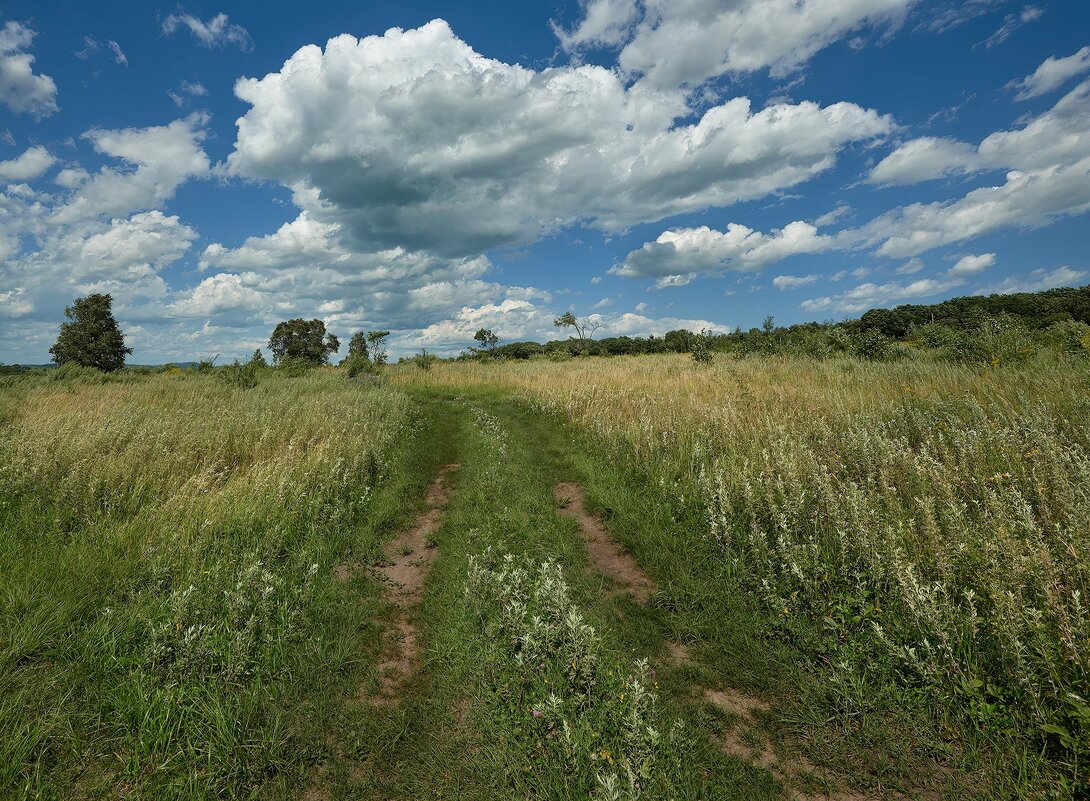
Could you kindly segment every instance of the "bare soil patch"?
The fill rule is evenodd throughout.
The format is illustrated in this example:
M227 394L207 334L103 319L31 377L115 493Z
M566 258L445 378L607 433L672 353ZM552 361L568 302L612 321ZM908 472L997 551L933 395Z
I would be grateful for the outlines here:
M641 603L646 602L655 590L655 584L643 571L632 557L623 551L618 543L613 539L599 519L587 510L583 491L576 483L562 482L554 487L554 495L560 507L560 513L578 522L591 564L596 571L609 578Z
M420 649L420 643L416 627L411 618L411 610L421 599L425 580L435 556L435 549L429 542L430 535L439 527L442 512L450 497L450 476L458 467L457 463L443 466L429 488L426 498L427 505L417 518L413 525L384 546L385 562L377 570L388 585L388 596L395 608L395 614L384 634L381 660L378 667L380 689L371 699L376 705L389 705L397 701L402 687L413 671Z
M759 715L772 709L767 701L741 692L733 688L704 689L704 698L709 704L731 716L735 723L718 734L718 744L725 754L761 767L770 772L785 788L791 801L877 801L882 798L904 798L900 794L878 795L863 794L840 787L832 776L799 754L784 759L777 755L767 734L760 725ZM828 791L803 791L800 786L826 786Z

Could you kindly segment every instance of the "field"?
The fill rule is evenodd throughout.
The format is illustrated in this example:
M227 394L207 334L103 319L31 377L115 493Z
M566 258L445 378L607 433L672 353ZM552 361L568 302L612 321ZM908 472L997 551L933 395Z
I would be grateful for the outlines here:
M194 370L111 375L71 370L0 377L0 796L13 798L798 799L1085 798L1090 754L1090 560L1085 536L1090 527L1090 378L1081 362L1046 360L998 369L919 360L877 363L848 358L724 357L707 366L681 355L390 366L378 377L348 378L338 369L263 370L249 389Z

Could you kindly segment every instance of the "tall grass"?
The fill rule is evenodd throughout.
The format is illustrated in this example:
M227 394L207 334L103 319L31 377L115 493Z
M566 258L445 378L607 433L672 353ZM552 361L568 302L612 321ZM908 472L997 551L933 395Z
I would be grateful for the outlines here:
M691 542L678 543L697 563L710 554L723 577L740 582L763 602L777 629L800 639L821 657L832 684L861 684L884 676L925 693L939 710L992 735L1026 742L1059 766L1068 792L1086 791L1090 750L1090 558L1085 534L1090 530L1090 379L1080 364L1032 363L1019 368L981 369L917 361L886 364L782 358L723 360L712 366L697 365L685 357L666 356L554 363L448 364L402 379L452 386L482 383L510 386L542 410L572 419L669 489L702 504L707 525Z
M240 389L207 374L180 372L106 380L96 375L20 376L0 387L0 735L0 796L35 798L117 797L194 798L247 796L288 769L297 755L289 746L291 711L313 676L310 662L327 657L327 628L342 591L329 578L329 570L348 548L377 548L376 542L356 540L370 513L374 489L401 454L393 445L411 433L410 404L398 390L359 385L322 371L291 379L268 374L254 388Z

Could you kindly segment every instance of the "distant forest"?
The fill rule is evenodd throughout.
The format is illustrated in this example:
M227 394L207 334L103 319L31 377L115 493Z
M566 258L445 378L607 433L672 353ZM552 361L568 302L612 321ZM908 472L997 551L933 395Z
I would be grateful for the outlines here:
M621 355L677 352L688 353L703 347L720 352L791 352L819 356L845 351L865 357L888 351L885 344L918 340L927 346L952 345L959 336L977 332L986 322L989 329L1023 330L1024 334L1042 333L1059 323L1090 324L1090 285L1078 288L1059 288L1040 292L957 297L935 304L911 304L868 310L860 318L837 322L807 322L784 327L776 326L771 316L762 327L725 333L694 332L682 329L667 332L663 337L605 337L593 340L573 338L551 340L543 344L531 341L504 343L486 351L474 350L464 358L477 358L484 354L498 358L527 359L537 355L555 355L566 351L572 355ZM1066 337L1079 333L1082 328L1060 327Z

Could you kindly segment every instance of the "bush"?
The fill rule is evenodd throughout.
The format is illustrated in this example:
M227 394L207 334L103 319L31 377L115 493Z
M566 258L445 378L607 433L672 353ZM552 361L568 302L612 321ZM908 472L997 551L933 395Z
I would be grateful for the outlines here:
M962 335L955 349L960 360L972 364L985 364L997 366L1022 362L1035 352L1035 347L1028 333L1018 320L1006 315L984 317L978 327Z
M859 359L867 361L889 361L896 355L894 340L874 328L864 330L855 339L853 345L853 352Z
M1055 323L1047 328L1045 334L1049 343L1060 352L1072 356L1090 356L1090 326L1083 322L1069 320Z
M953 346L957 344L959 336L957 331L946 325L938 323L929 323L921 325L914 326L909 333L910 339L925 347L935 349Z
M257 386L257 366L253 361L243 364L236 359L232 364L221 369L217 374L219 378L227 384L238 389L249 389Z
M422 349L420 353L413 357L412 361L414 362L419 369L426 371L430 370L438 360L438 357L434 354L428 353L426 350Z
M365 353L357 352L348 356L342 363L345 370L345 377L349 379L354 379L371 375L377 374L378 367Z
M311 365L307 360L298 358L289 357L285 357L280 360L276 369L279 373L288 377L300 377L306 374Z

